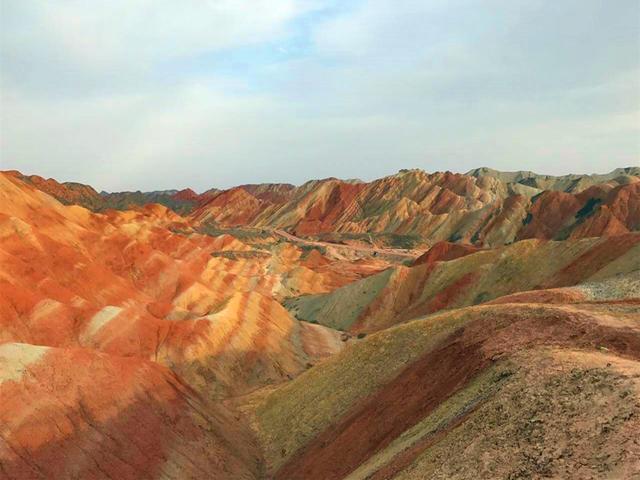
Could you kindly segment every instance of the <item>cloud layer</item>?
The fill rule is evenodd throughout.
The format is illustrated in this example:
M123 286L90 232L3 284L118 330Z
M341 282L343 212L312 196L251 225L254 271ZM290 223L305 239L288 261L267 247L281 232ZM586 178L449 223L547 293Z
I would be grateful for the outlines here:
M640 6L636 0L600 1L593 0L537 1L418 1L362 0L350 2L274 0L102 1L54 1L6 0L0 4L0 166L67 180L83 181L108 190L227 186L246 182L279 181L298 182L324 176L374 178L407 167L461 171L483 165L509 170L524 169L552 173L606 171L618 166L637 164L640 157L640 40L637 28Z

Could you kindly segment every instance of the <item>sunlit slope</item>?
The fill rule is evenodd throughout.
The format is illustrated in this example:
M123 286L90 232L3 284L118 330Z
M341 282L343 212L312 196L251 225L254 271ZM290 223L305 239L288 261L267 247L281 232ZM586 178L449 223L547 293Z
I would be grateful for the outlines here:
M304 251L287 244L255 248L228 235L211 237L193 232L185 219L158 205L150 205L141 210L96 214L77 206L64 206L51 197L12 177L0 174L0 341L28 343L58 347L84 347L122 356L133 356L156 361L181 374L187 382L212 396L240 393L260 385L287 380L343 346L337 333L322 327L300 324L277 301L283 295L307 291L328 291L348 279L318 262L305 262Z

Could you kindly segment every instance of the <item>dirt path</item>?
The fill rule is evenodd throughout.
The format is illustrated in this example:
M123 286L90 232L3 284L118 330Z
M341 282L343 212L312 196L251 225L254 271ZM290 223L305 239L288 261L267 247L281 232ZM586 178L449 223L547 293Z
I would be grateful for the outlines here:
M301 243L307 245L321 247L327 247L357 251L373 254L388 255L392 255L407 258L414 259L424 252L420 251L412 250L388 248L381 248L340 244L328 242L316 241L300 238L285 231L275 229L273 233L282 238L291 242Z

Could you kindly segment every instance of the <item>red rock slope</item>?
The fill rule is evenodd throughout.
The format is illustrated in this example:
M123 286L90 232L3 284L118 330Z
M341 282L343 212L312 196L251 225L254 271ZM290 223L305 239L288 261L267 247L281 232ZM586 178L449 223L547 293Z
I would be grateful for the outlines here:
M218 479L252 479L257 477L258 456L250 435L223 406L206 402L167 368L142 359L102 354L92 350L69 348L64 349L15 343L0 344L0 461L0 477L10 479L139 479L143 478Z
M240 187L225 192L193 212L194 219L227 227L245 225L267 228L285 229L298 235L315 235L335 232L352 235L391 234L420 237L429 242L444 241L470 243L487 246L496 246L527 238L558 239L620 234L638 230L640 223L640 181L632 168L628 175L614 178L590 185L601 177L583 181L574 179L566 185L567 190L543 190L521 183L509 183L495 177L454 174L449 172L429 174L418 170L406 171L368 183L343 181L332 179L309 182L281 197L257 198L249 191ZM565 185L559 180L546 180L542 185Z

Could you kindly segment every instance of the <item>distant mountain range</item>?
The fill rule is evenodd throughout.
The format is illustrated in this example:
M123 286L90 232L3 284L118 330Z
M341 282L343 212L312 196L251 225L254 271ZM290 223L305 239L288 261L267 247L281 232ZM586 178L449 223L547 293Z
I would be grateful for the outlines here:
M617 168L608 174L551 176L524 171L504 172L479 167L464 174L440 172L430 174L420 170L403 170L393 175L369 182L334 179L314 180L297 187L289 184L273 184L243 185L225 190L211 189L199 195L190 189L147 192L99 193L89 186L77 183L59 183L55 180L9 172L16 177L53 196L65 204L77 204L97 212L158 203L211 228L247 227L281 229L300 236L338 235L346 238L366 240L372 235L388 236L388 242L405 245L423 241L429 242L446 241L484 246L497 246L528 238L554 239L577 238L625 233L640 229L640 167Z

